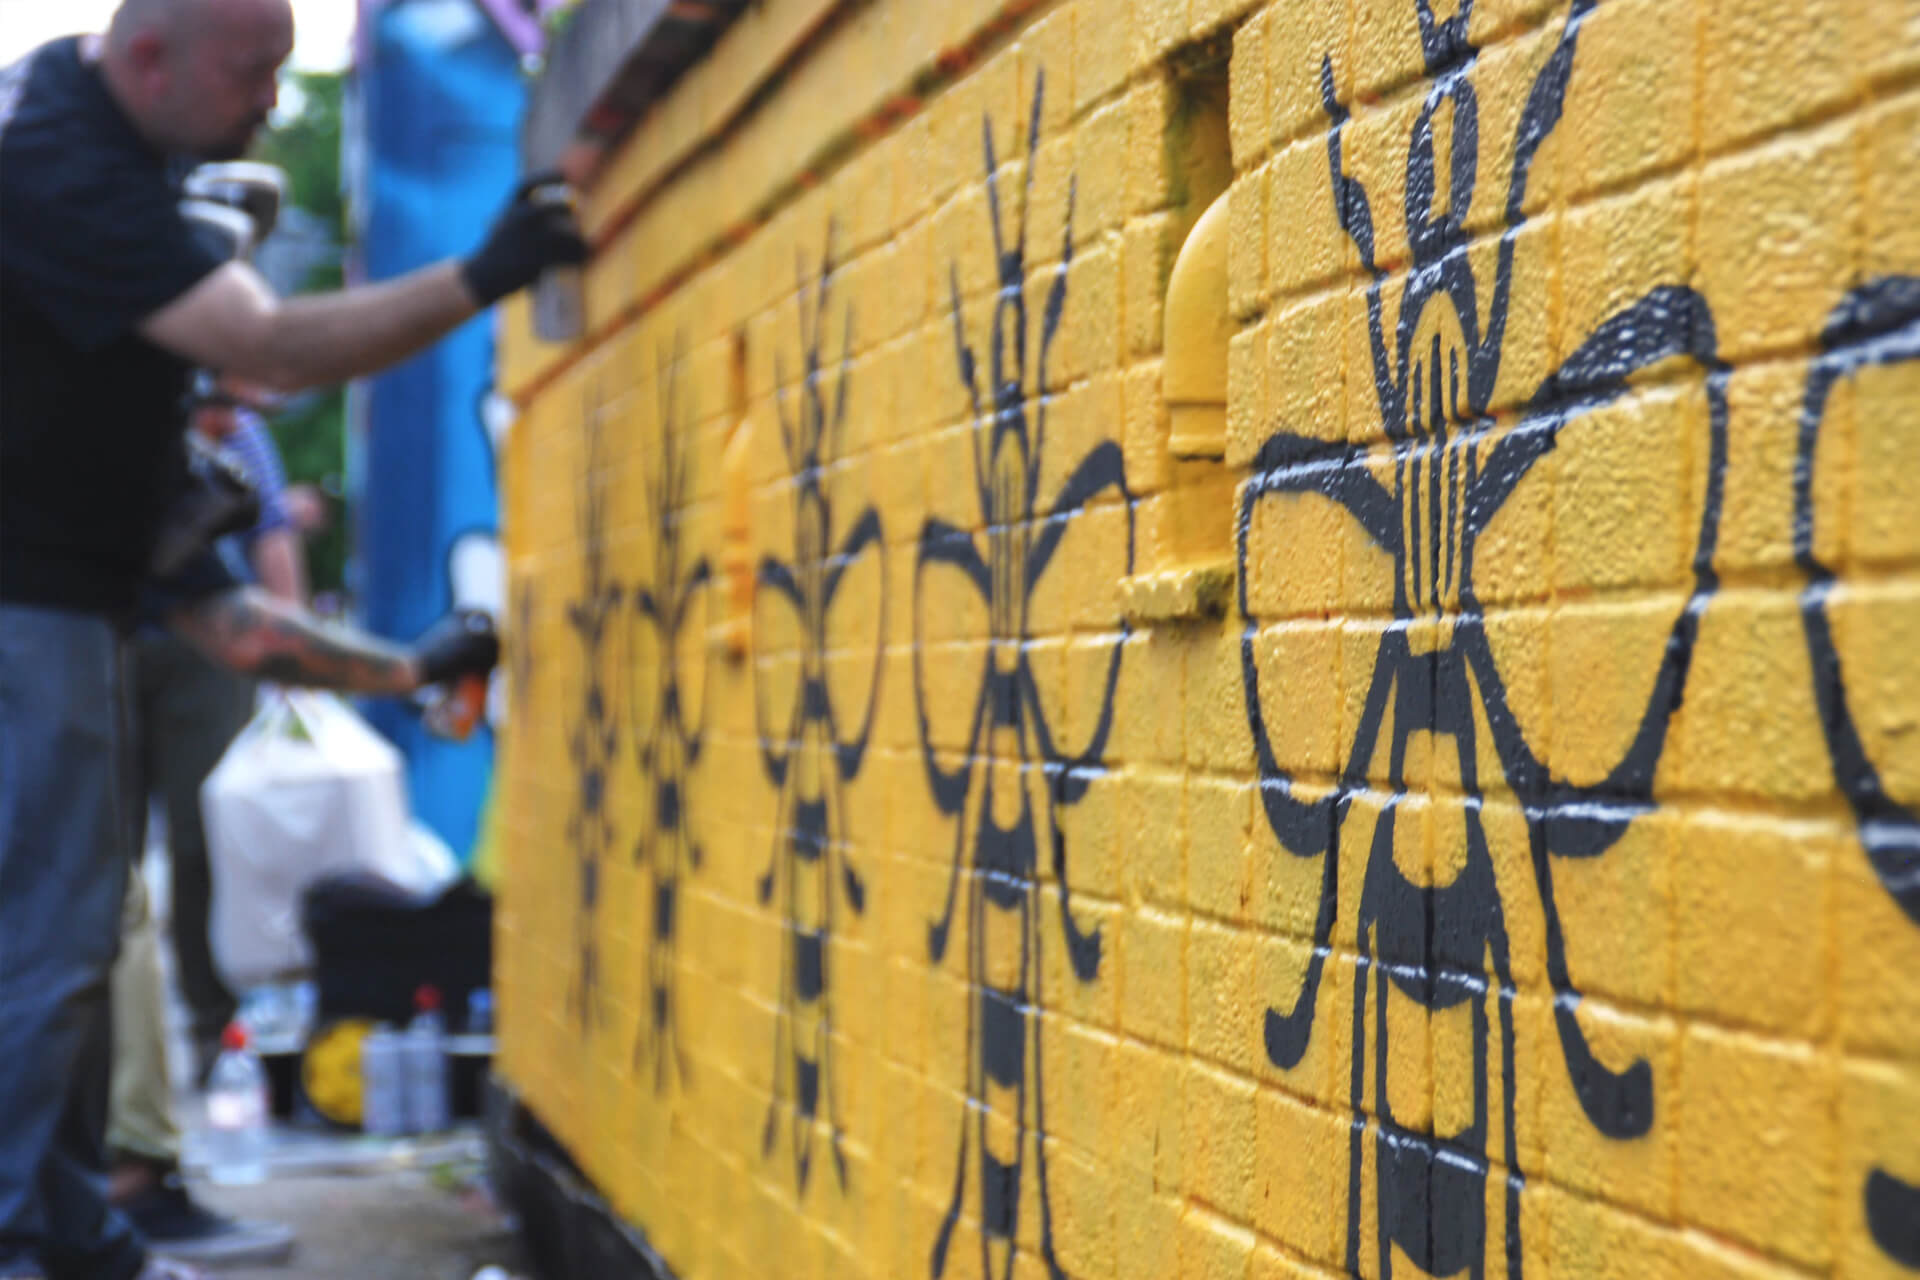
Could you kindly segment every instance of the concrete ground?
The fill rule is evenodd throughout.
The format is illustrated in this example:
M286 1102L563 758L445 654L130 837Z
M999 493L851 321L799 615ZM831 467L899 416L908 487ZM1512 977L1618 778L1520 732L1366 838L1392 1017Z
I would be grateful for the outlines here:
M299 1243L293 1259L283 1266L227 1270L217 1273L225 1280L469 1280L479 1268L493 1263L513 1272L519 1254L507 1225L481 1195L452 1188L434 1174L417 1170L390 1170L361 1175L275 1176L254 1188L200 1188L202 1201L224 1213L279 1221L295 1229Z
M162 966L170 991L171 1064L176 1084L176 1117L184 1132L182 1163L195 1197L219 1213L278 1222L294 1230L298 1242L292 1259L283 1265L224 1269L213 1273L222 1280L469 1280L484 1266L496 1264L518 1280L520 1256L509 1222L494 1205L481 1183L483 1144L474 1126L440 1138L384 1140L307 1128L278 1125L269 1140L267 1181L250 1187L215 1187L206 1181L205 1119L201 1100L185 1079L191 1059L181 1032L182 1022L168 948ZM166 878L158 849L150 847L148 882L153 888L156 917L166 919Z

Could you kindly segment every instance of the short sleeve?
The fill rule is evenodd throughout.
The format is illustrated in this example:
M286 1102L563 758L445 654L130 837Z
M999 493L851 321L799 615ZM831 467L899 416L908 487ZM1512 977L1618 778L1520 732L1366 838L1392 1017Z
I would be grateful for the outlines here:
M187 293L222 262L194 238L158 159L93 136L86 116L20 103L0 148L0 263L11 289L40 312L62 337L82 350L97 350L129 333L148 316Z
M170 614L177 610L242 584L216 548L209 547L198 554L181 569L165 579L151 580L142 588L138 613L142 622L163 625Z
M240 409L237 414L239 421L237 428L221 446L240 466L259 499L261 512L260 520L249 533L251 537L291 526L291 521L286 508L284 471L278 452L264 423L252 410Z

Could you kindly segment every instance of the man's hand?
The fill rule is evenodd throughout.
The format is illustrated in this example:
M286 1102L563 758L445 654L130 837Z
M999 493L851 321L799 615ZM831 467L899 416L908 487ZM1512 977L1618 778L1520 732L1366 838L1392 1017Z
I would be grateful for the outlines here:
M484 244L462 264L461 277L478 306L484 308L532 283L549 267L581 264L589 255L558 173L547 172L524 179L496 221Z
M500 645L492 618L483 610L463 609L448 615L421 637L414 646L414 659L423 684L449 683L464 677L488 675L499 662Z

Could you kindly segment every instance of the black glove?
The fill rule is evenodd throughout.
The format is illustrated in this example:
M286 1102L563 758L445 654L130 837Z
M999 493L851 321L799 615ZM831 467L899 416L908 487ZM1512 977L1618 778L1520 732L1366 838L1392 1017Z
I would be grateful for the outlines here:
M162 579L171 577L221 537L251 529L260 519L260 499L244 472L231 458L190 435L187 440L187 483L168 508L160 526L149 563L151 575Z
M469 676L486 676L498 664L500 644L492 617L483 610L461 609L449 614L434 625L414 645L414 655L423 684L447 683Z
M480 305L486 307L532 283L549 267L582 264L589 254L558 173L546 172L524 179L497 220L480 248L460 265L463 282Z

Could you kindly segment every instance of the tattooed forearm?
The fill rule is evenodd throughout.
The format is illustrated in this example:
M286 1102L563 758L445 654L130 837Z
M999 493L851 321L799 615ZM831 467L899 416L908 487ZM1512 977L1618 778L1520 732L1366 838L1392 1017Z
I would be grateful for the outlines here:
M257 588L240 587L215 595L176 612L170 620L172 628L218 663L283 684L317 687L357 693L398 695L412 692L419 684L415 663L406 651L360 631L324 623L299 606L273 598Z

